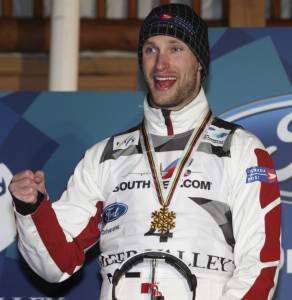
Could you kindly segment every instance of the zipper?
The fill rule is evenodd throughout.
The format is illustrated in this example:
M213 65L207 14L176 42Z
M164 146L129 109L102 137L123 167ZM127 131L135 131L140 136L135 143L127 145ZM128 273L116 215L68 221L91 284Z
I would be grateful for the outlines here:
M166 110L162 109L162 113L165 121L165 124L167 128L167 134L168 136L173 135L174 135L174 132L172 122L170 116L171 111L170 110Z

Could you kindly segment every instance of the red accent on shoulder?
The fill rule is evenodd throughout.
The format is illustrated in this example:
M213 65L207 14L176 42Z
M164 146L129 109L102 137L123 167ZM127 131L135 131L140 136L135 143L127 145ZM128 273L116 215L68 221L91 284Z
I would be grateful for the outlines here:
M265 243L262 249L260 254L260 258L261 262L266 262L279 260L280 258L280 234L281 212L281 208L280 204L274 208L266 214L265 219L265 230L266 236Z
M79 235L74 238L72 242L68 242L62 229L58 222L56 215L50 203L47 199L44 199L36 213L33 214L32 217L41 239L48 251L51 257L62 272L65 272L69 274L73 274L75 267L83 264L85 258L84 251L87 248L93 245L98 239L100 235L100 232L98 228L98 223L100 222L102 209L102 203L100 202L96 203L97 210L95 216L91 217L87 225Z
M160 15L160 19L163 20L170 20L174 17L169 13L162 13L164 14Z
M260 274L255 281L253 285L249 290L244 296L241 300L247 300L264 299L268 299L269 291L273 288L274 284L274 280L277 268L275 267L268 267L270 268L266 268L262 269Z
M280 197L279 185L276 179L271 182L267 183L268 182L261 182L260 195L260 200L261 208L264 208L275 200ZM255 153L257 157L258 162L258 166L263 167L265 167L274 170L274 168L272 160L269 154L265 150L261 149L255 149Z

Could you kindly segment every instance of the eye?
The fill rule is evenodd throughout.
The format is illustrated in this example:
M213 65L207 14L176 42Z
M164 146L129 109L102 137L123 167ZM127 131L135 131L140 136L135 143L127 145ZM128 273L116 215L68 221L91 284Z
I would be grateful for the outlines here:
M146 54L152 54L157 52L157 49L155 47L151 46L145 46L143 49L143 53Z
M183 51L183 48L178 46L174 46L171 48L171 52L174 53L179 53L179 52Z

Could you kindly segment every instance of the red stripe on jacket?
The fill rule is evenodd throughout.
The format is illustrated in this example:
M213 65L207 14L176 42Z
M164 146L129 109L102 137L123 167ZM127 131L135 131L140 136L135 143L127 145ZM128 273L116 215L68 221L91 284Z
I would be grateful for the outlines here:
M251 288L244 296L241 300L261 300L268 299L269 291L273 288L274 284L274 280L276 273L277 268L275 267L272 267L268 268L262 269L260 274Z
M262 208L264 208L275 200L280 197L279 185L276 179L272 182L261 182L260 197L260 203ZM269 169L274 170L274 168L272 160L270 156L265 150L259 149L255 149L255 153L257 157L259 167L264 167Z
M74 238L72 242L68 242L62 229L59 224L55 212L47 198L42 201L42 202L39 208L32 216L33 221L42 240L51 257L62 272L70 274L73 274L75 268L82 265L85 259L84 250L89 247L95 244L100 236L100 232L98 228L98 223L100 222L102 210L102 203L100 202L96 203L97 211L95 216L91 217L87 225L79 235Z
M265 225L266 237L265 242L260 254L260 260L263 262L275 261L280 259L280 251L281 253L280 245L280 229L281 209L280 204L274 208L266 214L265 219Z
M261 262L265 262L276 261L280 259L280 230L281 208L279 204L265 215L265 241L260 253L260 258ZM271 289L274 287L274 281L277 269L277 267L269 267L261 270L261 272L252 286L242 299L243 300L267 299ZM264 208L280 197L279 186L277 180L269 182L261 182L260 193L260 202L261 208ZM259 167L263 167L274 170L273 162L269 154L265 151L261 149L255 149L255 153L257 157Z
M279 204L265 215L265 234L266 232L265 242L260 254L260 258L262 262L275 261L280 259L280 237L281 209ZM260 203L262 208L264 208L271 203L280 197L279 185L276 179L271 182L261 182L260 193ZM255 149L255 153L257 157L259 167L264 167L269 169L274 170L273 162L269 154L265 150L259 149Z

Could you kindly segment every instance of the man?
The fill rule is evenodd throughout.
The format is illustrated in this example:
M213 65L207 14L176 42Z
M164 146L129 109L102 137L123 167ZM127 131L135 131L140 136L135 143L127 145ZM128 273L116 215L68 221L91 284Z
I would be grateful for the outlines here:
M165 253L178 258L197 279L196 299L202 300L253 299L271 299L277 280L280 256L280 204L278 184L271 159L258 139L238 126L216 118L211 113L201 84L208 74L209 50L206 24L187 5L171 4L154 8L145 20L140 31L138 55L149 93L144 102L144 120L141 124L125 133L119 134L98 143L86 152L85 156L77 166L60 200L51 205L45 187L44 173L40 172L25 171L15 175L10 185L10 190L14 198L19 236L19 248L24 257L34 270L48 281L57 282L64 280L79 269L83 264L85 251L99 240L101 251L99 258L103 280L100 300L112 299L112 280L117 286L117 299L168 299L191 299L187 278L166 264L168 260L150 259L151 263L134 260L132 270L125 267L128 261L144 253Z

